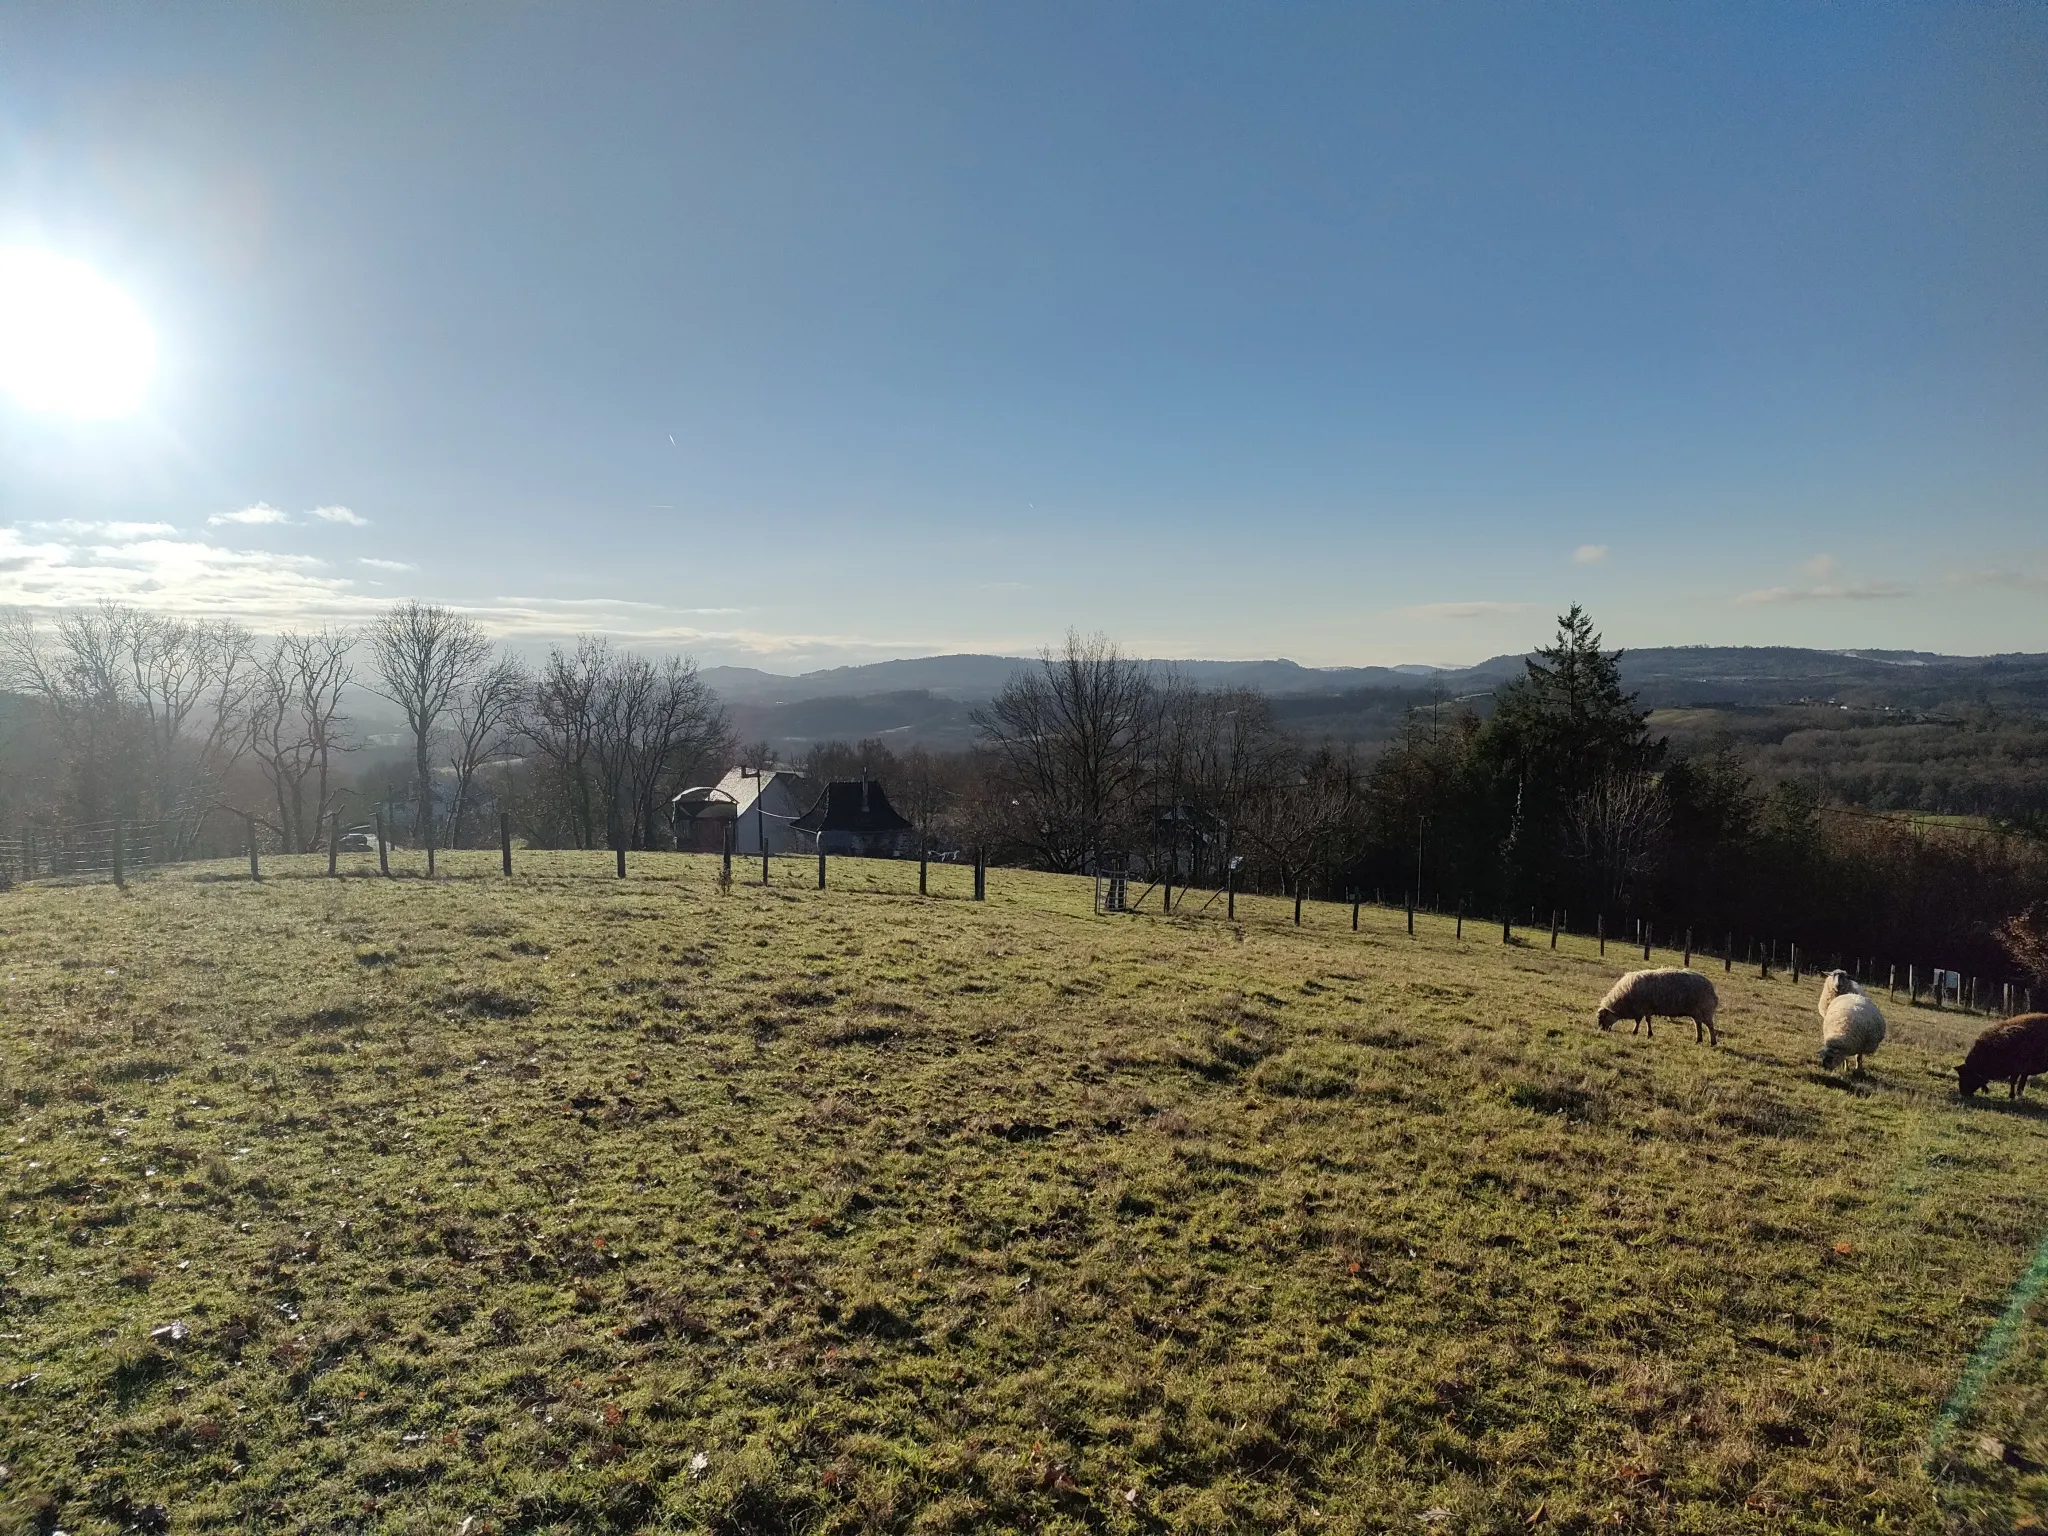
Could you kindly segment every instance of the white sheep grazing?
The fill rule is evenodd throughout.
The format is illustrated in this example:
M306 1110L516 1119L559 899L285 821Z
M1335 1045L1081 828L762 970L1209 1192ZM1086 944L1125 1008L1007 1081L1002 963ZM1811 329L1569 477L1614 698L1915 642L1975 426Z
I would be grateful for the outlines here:
M1709 978L1698 972L1675 967L1629 972L1616 982L1600 1003L1595 1020L1603 1030L1611 1029L1617 1019L1630 1019L1654 1037L1654 1017L1691 1018L1696 1024L1696 1041L1709 1037L1718 1046L1718 1033L1714 1024L1719 998Z
M1823 1070L1832 1070L1852 1056L1856 1058L1856 1071L1862 1071L1864 1056L1874 1052L1885 1037L1886 1027L1884 1016L1874 1001L1859 990L1838 995L1826 1007L1822 1020L1822 1045L1820 1063Z
M1863 989L1848 972L1838 969L1827 972L1823 978L1816 1011L1824 1021L1827 1016L1831 1005L1839 995L1865 995Z

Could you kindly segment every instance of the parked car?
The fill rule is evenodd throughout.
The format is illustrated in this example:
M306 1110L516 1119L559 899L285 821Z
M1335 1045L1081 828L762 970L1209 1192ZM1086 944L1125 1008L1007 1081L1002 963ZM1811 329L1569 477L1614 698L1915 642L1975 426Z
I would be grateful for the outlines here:
M377 849L374 833L360 830L352 830L342 834L337 847L342 851L359 852L373 852Z

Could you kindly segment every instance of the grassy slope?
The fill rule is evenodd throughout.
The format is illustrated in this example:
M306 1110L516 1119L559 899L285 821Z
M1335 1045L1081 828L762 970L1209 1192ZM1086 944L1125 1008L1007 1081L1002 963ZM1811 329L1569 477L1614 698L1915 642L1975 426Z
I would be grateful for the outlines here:
M1975 1449L1985 1428L2041 1453L2043 1348L2033 1328L1934 1483L1922 1469L1930 1419L2048 1223L2048 1116L1956 1102L1948 1073L1972 1025L1900 1006L1867 1084L1821 1079L1810 986L1723 976L1725 1046L1597 1033L1590 1006L1628 957L1533 947L1368 910L1362 935L1328 907L1295 932L1279 903L1241 902L1244 923L1091 917L1087 883L995 871L987 905L963 902L967 871L934 870L948 899L917 900L906 867L835 865L848 890L714 891L708 861L656 857L617 884L604 857L531 856L513 883L458 854L455 880L316 879L313 862L272 861L259 888L224 866L112 888L26 889L0 897L0 1063L10 1116L0 1158L0 1433L10 1520L83 1532L132 1525L425 1529L985 1530L1512 1530L2009 1529L2048 1487Z

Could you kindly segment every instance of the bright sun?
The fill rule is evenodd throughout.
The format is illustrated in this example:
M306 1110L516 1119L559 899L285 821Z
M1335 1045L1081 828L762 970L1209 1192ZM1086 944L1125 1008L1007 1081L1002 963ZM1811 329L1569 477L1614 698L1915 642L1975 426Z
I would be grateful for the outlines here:
M142 403L155 365L155 339L143 312L122 292L83 264L40 249L0 249L0 389L25 408L38 412L101 419L127 415Z

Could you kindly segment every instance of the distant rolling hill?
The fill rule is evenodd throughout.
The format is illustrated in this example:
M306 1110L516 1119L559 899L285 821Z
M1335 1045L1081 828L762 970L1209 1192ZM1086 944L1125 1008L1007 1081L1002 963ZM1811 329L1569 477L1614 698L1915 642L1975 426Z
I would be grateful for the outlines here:
M1623 674L1645 706L1663 709L1759 708L1828 700L1878 710L1951 711L1984 706L2025 713L2048 709L2048 655L2020 653L1979 658L1892 651L1833 652L1795 647L1700 647L1651 648L1624 655ZM1030 659L956 654L908 659L784 676L748 668L708 667L703 676L725 699L741 737L794 756L819 741L879 738L896 746L958 751L973 743L972 711ZM1287 660L1147 662L1207 687L1242 686L1268 693L1283 725L1306 737L1367 743L1392 737L1409 709L1461 698L1483 709L1493 687L1522 672L1523 657L1507 654L1468 668L1385 667L1311 668Z

